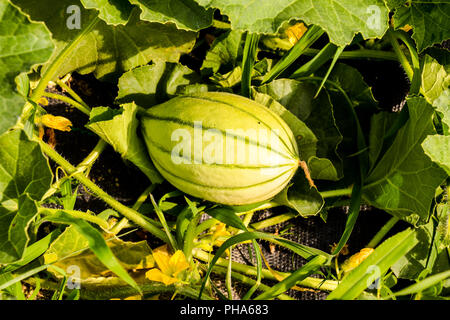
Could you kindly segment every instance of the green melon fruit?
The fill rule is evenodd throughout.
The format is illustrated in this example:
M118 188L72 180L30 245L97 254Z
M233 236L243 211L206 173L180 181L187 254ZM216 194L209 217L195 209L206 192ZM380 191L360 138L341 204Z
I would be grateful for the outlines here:
M233 205L252 204L272 198L286 186L296 172L299 162L298 150L294 135L286 123L276 114L264 106L254 101L234 94L215 92L209 92L176 97L164 103L148 109L142 116L141 128L150 155L157 169L169 182L182 191L193 196L222 204Z

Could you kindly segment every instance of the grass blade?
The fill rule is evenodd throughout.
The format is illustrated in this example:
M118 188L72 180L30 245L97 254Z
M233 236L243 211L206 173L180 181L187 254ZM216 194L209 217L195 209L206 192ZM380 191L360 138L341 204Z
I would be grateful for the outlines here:
M278 76L298 59L304 52L308 48L318 39L323 35L324 31L318 26L312 25L294 46L281 59L270 71L270 72L265 75L261 84L263 84L271 81L278 77Z
M426 289L433 286L446 279L450 277L450 270L448 270L431 276L426 278L423 280L410 286L395 293L393 294L396 296L400 296L413 294L418 293L425 290Z
M333 57L338 47L331 43L329 43L323 47L312 59L303 65L301 67L291 74L290 78L296 79L295 78L308 76L312 74L319 69L319 68Z
M244 47L242 65L241 91L241 95L245 97L250 98L251 94L251 78L257 50L258 46L259 38L259 34L253 34L247 33Z
M267 300L272 299L285 292L291 288L296 285L297 282L301 281L313 273L323 265L326 263L327 259L323 256L316 256L310 261L287 277L278 283L274 285L271 289L266 291L260 295L255 298L255 300Z
M333 290L327 298L329 300L341 299L344 300L352 300L358 297L367 287L371 285L373 280L373 272L375 269L380 277L383 274L400 258L412 249L418 242L415 233L412 229L408 229L397 234L383 242L380 246L375 249L373 253L347 275L334 291Z
M328 78L331 72L339 57L343 51L345 47L338 47L335 52L334 55L333 59L321 83L320 84L318 89L314 97L316 99L320 92Z
M205 276L200 290L200 294L203 292L206 282L209 277L213 267L217 261L229 247L238 243L245 241L258 239L267 240L273 242L291 250L295 253L298 254L304 258L308 259L318 255L318 254L324 257L327 263L330 261L330 255L323 252L317 249L311 248L298 244L292 242L285 239L268 234L260 232L245 232L234 236L225 241L222 245L217 251L210 263L208 270ZM255 251L257 250L255 246Z
M45 253L45 252L53 241L59 236L60 232L59 230L54 230L49 234L45 237L38 241L32 244L25 249L22 259L18 262L5 266L2 270L1 274L14 271L26 265L40 256Z

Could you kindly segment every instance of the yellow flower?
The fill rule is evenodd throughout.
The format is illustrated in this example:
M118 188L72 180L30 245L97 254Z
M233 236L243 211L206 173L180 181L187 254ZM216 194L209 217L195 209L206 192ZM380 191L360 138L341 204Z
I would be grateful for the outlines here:
M345 261L344 262L341 267L343 272L347 273L355 268L363 262L374 250L373 248L364 248L357 253L353 255Z
M159 268L154 268L146 272L146 277L150 280L165 283L163 284L169 285L181 281L177 276L181 272L189 268L189 263L188 263L184 254L181 250L177 250L173 255L170 255L167 244L154 250L153 251L153 257L158 267Z
M64 117L60 116L54 116L50 114L44 114L40 119L40 121L44 126L62 131L71 131L71 128L72 124L70 120Z
M307 30L307 27L302 23L298 23L288 28L285 32L288 37L291 44L293 45L298 42L298 41L304 34Z
M37 103L42 105L44 106L48 106L48 104L49 104L47 99L44 97L42 97L38 99Z
M226 226L224 223L220 223L211 228L211 231L213 231L212 237L212 241L213 245L217 246L221 246L222 245L224 241L223 240L219 240L219 238L225 236L229 236L230 234L230 232L226 230Z

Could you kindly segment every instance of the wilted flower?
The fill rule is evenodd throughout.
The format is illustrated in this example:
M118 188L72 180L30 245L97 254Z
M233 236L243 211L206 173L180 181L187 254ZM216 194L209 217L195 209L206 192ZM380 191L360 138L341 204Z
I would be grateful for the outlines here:
M347 273L355 268L363 262L374 250L373 248L364 248L357 253L353 255L345 261L344 262L341 267L343 272Z
M71 131L71 128L72 124L70 120L64 117L60 116L54 116L50 114L45 114L40 118L40 122L46 127L62 131Z

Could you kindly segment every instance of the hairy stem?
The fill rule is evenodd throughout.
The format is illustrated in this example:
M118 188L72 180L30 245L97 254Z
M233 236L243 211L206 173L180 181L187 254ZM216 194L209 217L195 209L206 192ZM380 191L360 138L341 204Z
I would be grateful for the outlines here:
M81 172L77 172L75 167L66 160L46 143L35 136L35 141L39 143L43 152L60 166L70 175L71 175L95 194L106 203L130 220L166 243L168 239L164 231L160 230L151 219L142 215L138 212L124 205L115 199L95 184Z
M49 92L43 92L42 96L62 101L67 103L74 107L88 116L90 115L90 109L85 107L85 106L74 100L73 99L63 95Z
M109 224L104 220L94 215L92 215L82 211L74 210L59 209L51 208L42 207L38 208L38 214L49 215L56 214L57 212L62 211L76 218L79 218L96 224L102 227L103 229L108 230L109 228Z

